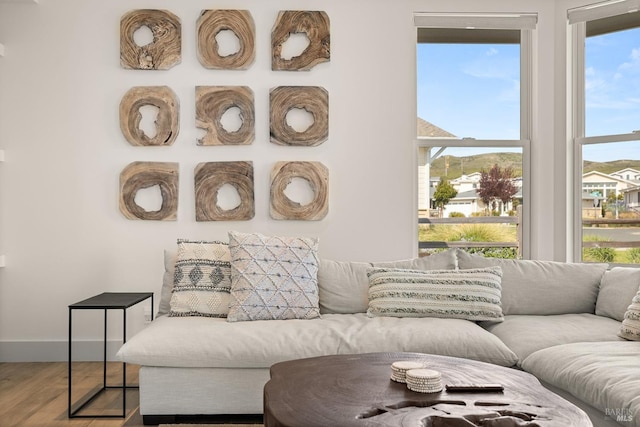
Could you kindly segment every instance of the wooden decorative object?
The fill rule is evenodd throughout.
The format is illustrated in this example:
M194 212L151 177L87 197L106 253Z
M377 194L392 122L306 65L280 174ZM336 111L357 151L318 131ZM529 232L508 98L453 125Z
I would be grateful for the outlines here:
M120 127L125 137L130 144L136 146L157 146L172 145L179 133L179 100L173 91L168 86L150 86L146 87L134 87L125 94L120 104ZM156 121L157 132L153 138L149 138L140 128L141 115L140 108L147 105L158 107L159 111Z
M164 70L169 69L181 62L181 21L177 16L166 10L142 9L129 11L121 18L120 31L120 49L121 67L128 69L157 70ZM148 27L153 34L153 42L140 47L134 40L134 33L143 26Z
M198 59L203 66L210 69L233 69L237 70L250 68L255 59L255 26L251 13L246 10L203 10L197 22L197 37ZM238 52L227 56L220 56L216 35L223 30L230 30L239 38L240 48Z
M216 221L249 220L253 218L255 213L254 192L254 182L253 163L249 161L238 161L234 162L210 162L198 164L195 170L195 195L196 221ZM224 184L230 184L236 189L240 197L240 203L237 207L227 210L221 208L217 202L218 191Z
M207 134L198 141L198 145L243 145L252 143L255 136L255 122L254 95L252 90L245 86L196 86L196 127L207 130ZM221 125L221 118L228 109L236 106L240 111L240 116L242 120L242 126L236 132L229 132Z
M321 220L328 214L328 170L321 162L292 161L290 162L279 162L275 164L271 174L270 205L270 212L271 218L281 220ZM314 193L314 199L308 204L302 205L289 199L285 194L285 190L295 177L306 180Z
M272 70L296 71L309 70L319 63L330 61L330 25L328 15L322 11L280 11L272 30ZM281 56L282 46L292 33L305 33L310 42L306 49L300 55L287 60Z
M123 169L120 175L120 210L127 219L153 220L176 220L177 215L179 174L178 163L160 162L133 162ZM155 186L159 186L162 197L162 204L159 211L147 211L135 203L135 196L139 190Z
M274 88L270 91L270 124L271 142L279 145L302 146L317 146L327 140L329 129L329 119L328 108L329 102L328 93L324 88L312 86L282 86ZM287 114L294 108L303 109L312 114L314 122L310 127L303 132L298 132L287 123Z

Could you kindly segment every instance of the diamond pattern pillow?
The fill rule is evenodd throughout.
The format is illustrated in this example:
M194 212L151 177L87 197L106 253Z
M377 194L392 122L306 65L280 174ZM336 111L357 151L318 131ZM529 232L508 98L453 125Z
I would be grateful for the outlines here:
M192 241L180 239L178 243L174 277L174 285L170 301L169 317L188 316L226 317L228 312L231 284L230 269L230 254L228 244L222 242Z
M257 233L243 233L231 231L229 235L229 247L231 258L231 296L227 320L231 322L238 321L295 319L309 319L319 317L319 304L317 275L318 267L318 240L313 238L267 236Z
M632 302L625 313L621 328L618 334L619 336L628 340L640 341L640 290L638 290L637 294L633 297Z
M464 319L475 321L504 321L501 305L501 285L502 271L501 267L492 267L462 270L418 270L370 267L367 271L369 282L369 307L366 313L371 317L381 316L402 317L431 317Z

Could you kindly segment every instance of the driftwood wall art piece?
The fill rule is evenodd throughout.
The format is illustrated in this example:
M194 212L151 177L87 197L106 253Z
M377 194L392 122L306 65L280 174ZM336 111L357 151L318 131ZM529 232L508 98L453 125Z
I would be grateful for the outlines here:
M270 126L271 142L279 145L300 146L316 146L327 140L329 128L328 99L328 92L323 87L309 86L282 86L274 88L270 91ZM287 123L287 114L294 108L303 109L313 116L313 124L303 132L298 132Z
M272 169L271 178L270 201L270 217L277 220L321 220L328 214L328 169L322 163L313 161L291 161L289 162L277 162ZM314 193L314 198L310 203L302 205L289 199L285 193L286 188L295 177L306 180Z
M120 210L126 218L134 220L176 220L177 214L179 174L178 163L160 162L133 162L124 168L120 175ZM158 185L160 189L162 197L162 204L159 211L147 211L135 203L136 193L140 190Z
M253 219L255 212L253 163L249 161L236 161L234 162L208 162L198 164L195 170L195 197L196 221L239 221ZM240 198L240 204L235 208L225 210L218 205L218 192L224 184L229 184L235 188Z
M126 69L157 70L164 70L169 69L181 62L181 19L167 10L141 9L128 12L121 18L120 29L120 54L121 66ZM146 26L153 33L153 42L140 47L134 40L134 33L141 28Z
M255 116L253 91L249 87L243 86L196 86L196 127L208 131L205 135L197 141L198 145L243 145L252 143L255 136ZM240 110L241 127L236 131L230 132L225 129L221 122L222 117L226 111L234 107Z
M316 64L330 61L330 25L328 15L322 11L280 11L272 30L272 70L297 71L311 70ZM310 42L305 50L298 56L288 59L282 58L282 46L292 33L305 33Z
M205 67L211 69L219 69L240 70L249 68L255 60L255 26L251 13L246 10L203 10L197 22L197 53L200 63ZM223 30L232 31L239 40L240 47L238 51L232 54L224 56L219 55L219 46L216 37Z
M175 93L168 86L143 86L131 88L122 98L119 109L121 130L127 141L133 146L164 146L173 144L179 132L179 101ZM158 108L158 114L155 121L156 133L153 137L149 137L140 127L142 116L140 108L148 105Z

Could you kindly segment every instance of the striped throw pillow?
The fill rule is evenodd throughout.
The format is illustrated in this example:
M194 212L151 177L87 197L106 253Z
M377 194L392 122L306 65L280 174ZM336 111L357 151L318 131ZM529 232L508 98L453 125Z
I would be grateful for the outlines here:
M502 271L500 267L492 267L463 270L416 270L373 267L367 270L369 281L369 303L367 314L371 317L383 316L398 317L431 317L464 319L474 321L504 321L501 305L501 285Z

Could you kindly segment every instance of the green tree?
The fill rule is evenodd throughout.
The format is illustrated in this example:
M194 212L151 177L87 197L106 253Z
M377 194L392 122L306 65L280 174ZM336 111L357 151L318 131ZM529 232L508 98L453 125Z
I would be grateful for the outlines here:
M442 213L446 204L453 198L457 196L457 191L449 181L441 177L439 182L436 188L434 193L433 198L435 205L440 211L440 217L442 217Z
M502 201L503 205L509 202L516 193L519 190L513 182L513 169L509 167L502 168L496 164L487 172L483 168L481 175L477 191L479 196L486 206L493 210L497 209L497 201Z

